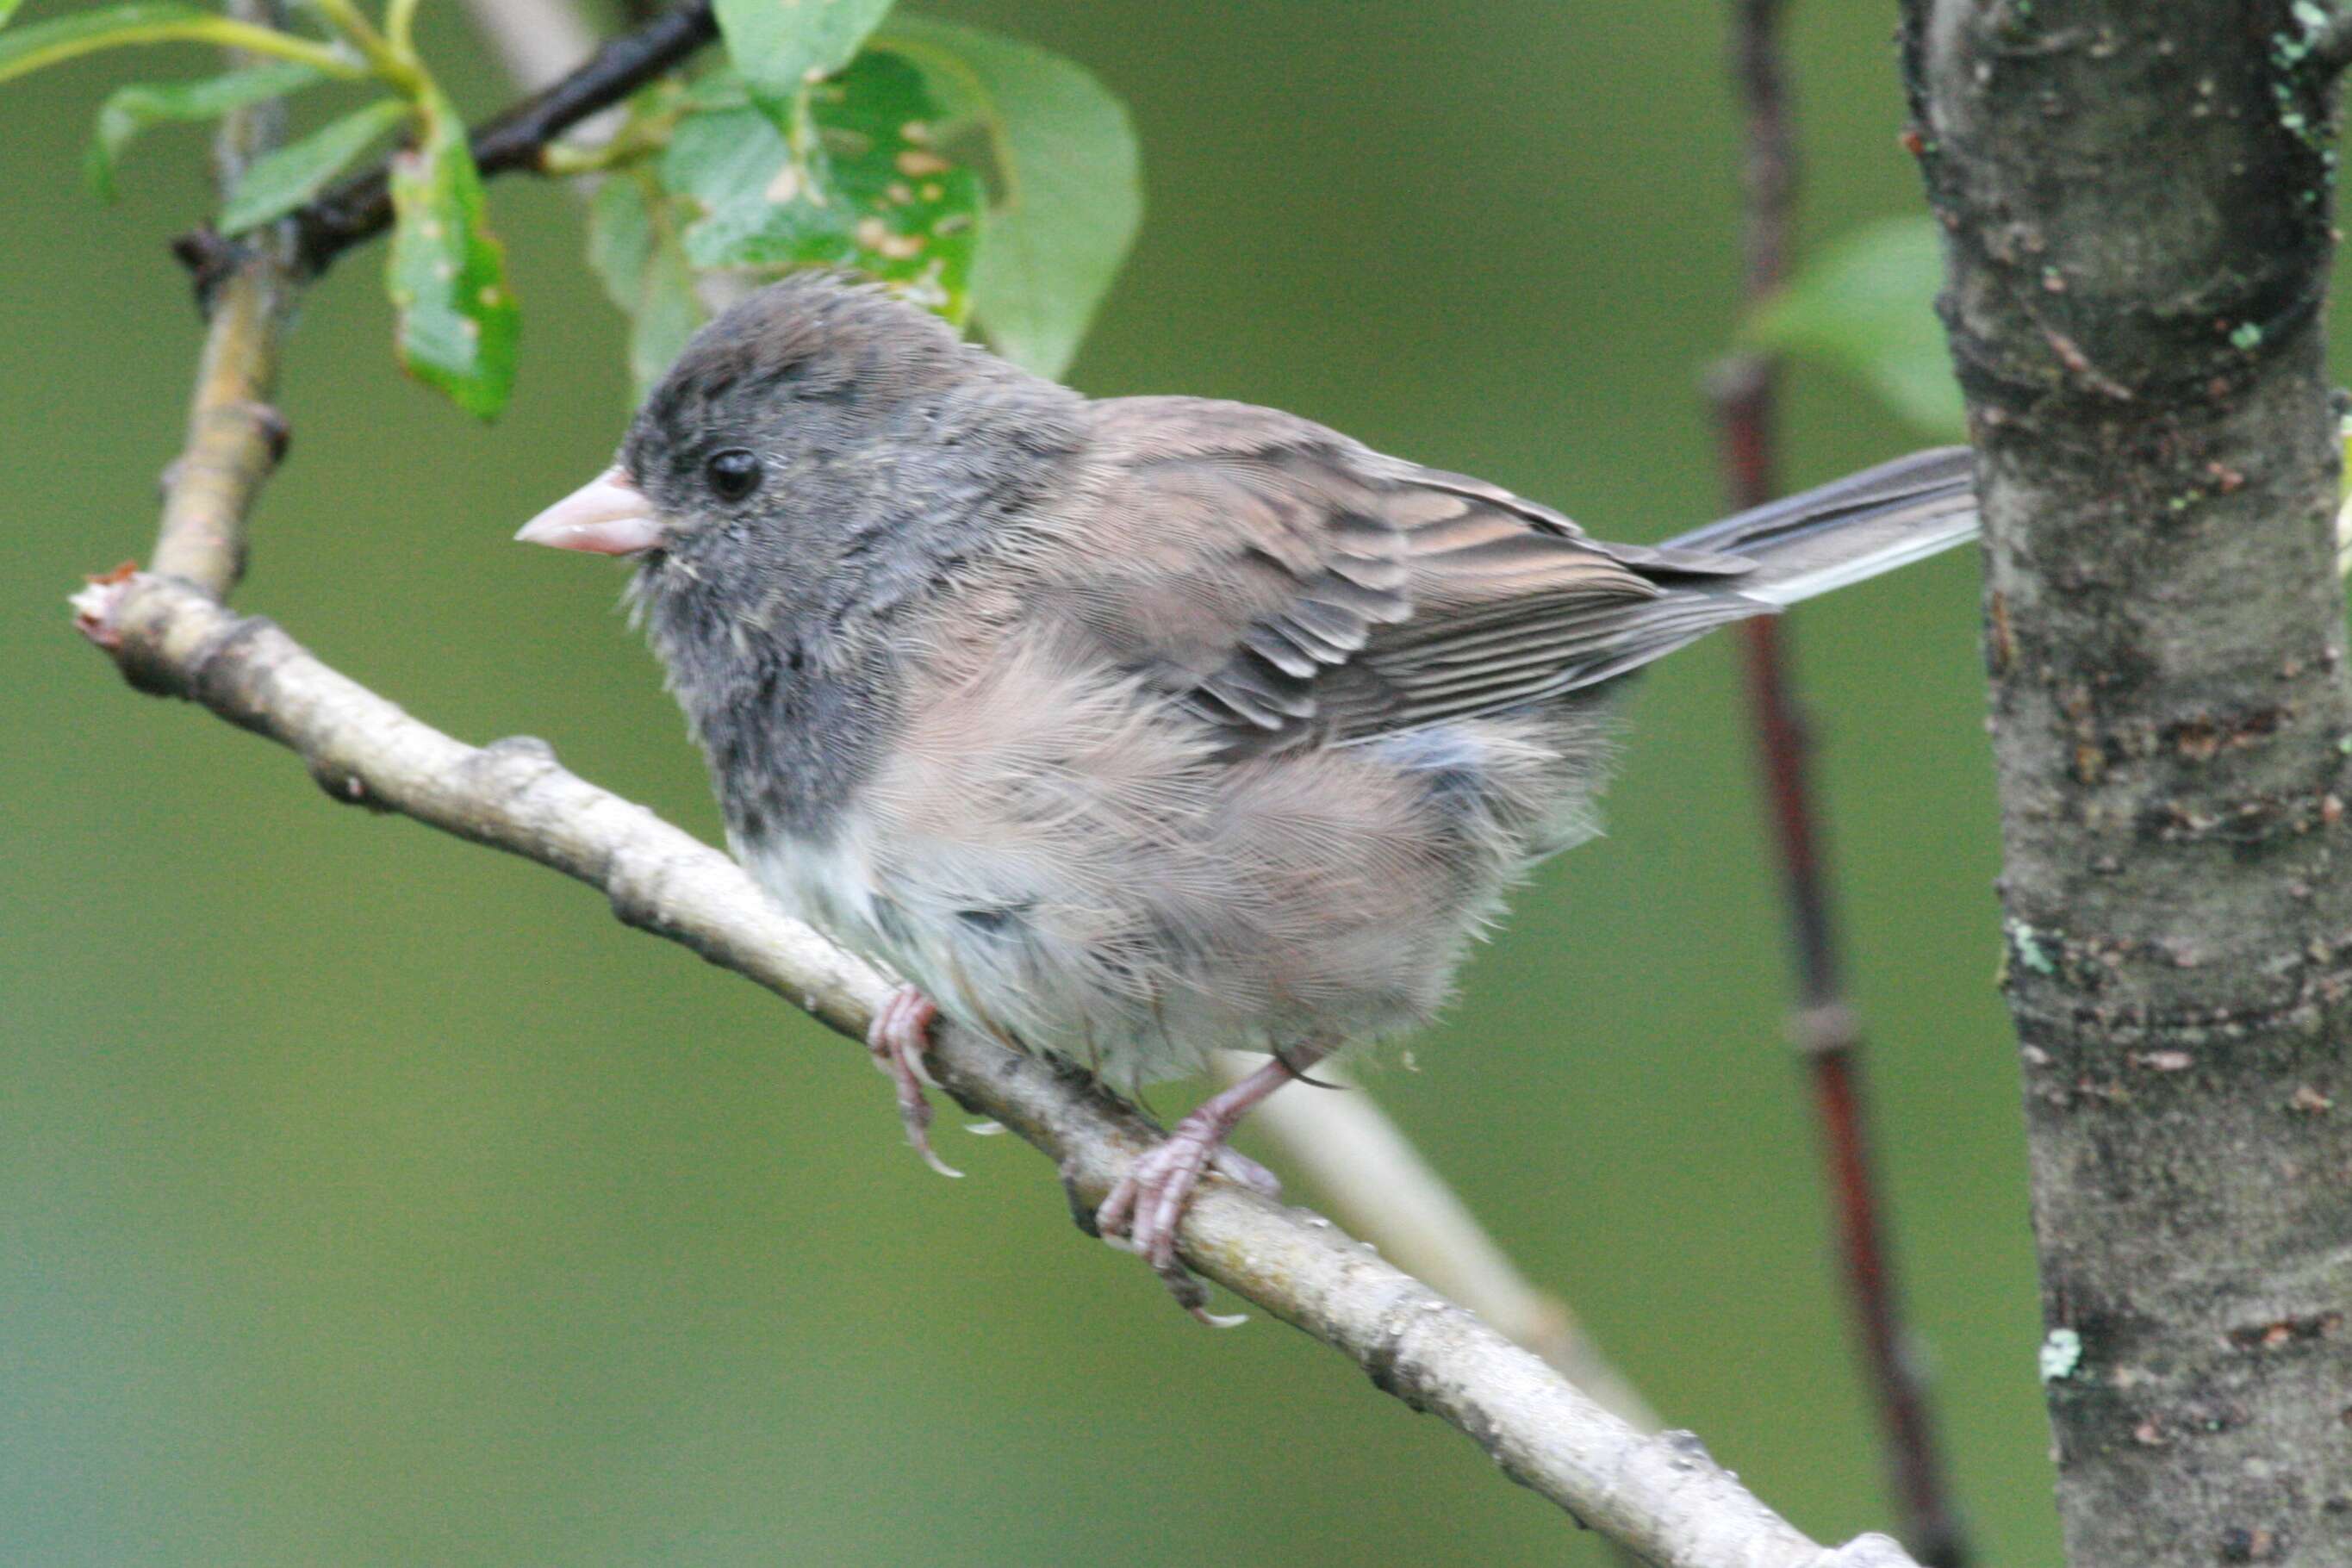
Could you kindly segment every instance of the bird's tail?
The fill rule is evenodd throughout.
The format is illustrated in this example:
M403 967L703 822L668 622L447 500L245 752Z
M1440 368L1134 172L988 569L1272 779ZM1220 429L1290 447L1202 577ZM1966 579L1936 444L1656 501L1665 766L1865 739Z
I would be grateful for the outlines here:
M1728 518L1665 542L1659 554L1685 552L1738 555L1754 563L1753 571L1720 579L1721 588L1741 597L1781 608L1936 554L1976 537L1979 526L1971 454L1967 447L1946 447L1917 453Z

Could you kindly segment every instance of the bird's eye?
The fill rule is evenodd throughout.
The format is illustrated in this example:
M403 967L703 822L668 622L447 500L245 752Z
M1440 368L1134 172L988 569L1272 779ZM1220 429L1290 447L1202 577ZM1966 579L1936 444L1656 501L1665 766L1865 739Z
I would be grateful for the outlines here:
M731 502L742 500L757 489L763 476L762 461L749 450L736 448L720 451L711 456L705 463L705 476L709 488L719 500Z

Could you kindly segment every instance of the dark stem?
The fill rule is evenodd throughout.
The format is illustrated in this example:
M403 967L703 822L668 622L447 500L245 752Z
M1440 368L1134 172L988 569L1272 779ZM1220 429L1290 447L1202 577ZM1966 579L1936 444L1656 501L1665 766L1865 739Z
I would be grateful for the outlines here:
M470 140L476 162L485 178L515 170L539 171L546 147L567 130L622 100L684 61L718 37L711 0L683 0L632 30L609 40L576 69L540 93L509 107L475 130ZM321 272L345 250L388 229L393 218L386 169L380 168L341 184L293 215L301 264L311 274ZM206 254L207 247L184 236L173 247L184 260Z
M1787 627L1772 617L1747 622L1742 646L1745 683L1785 893L1797 998L1790 1032L1809 1071L1849 1299L1870 1384L1874 1391L1903 1538L1927 1568L1959 1568L1969 1555L1947 1492L1923 1382L1906 1351L1899 1290L1881 1218L1866 1129L1858 1019L1846 996L1840 947L1816 825L1806 725L1787 671ZM1732 0L1730 68L1744 113L1743 202L1744 296L1751 303L1770 295L1784 280L1797 180L1797 163L1778 33L1785 0ZM1761 505L1777 495L1776 363L1752 353L1721 365L1712 385L1727 489L1734 510Z

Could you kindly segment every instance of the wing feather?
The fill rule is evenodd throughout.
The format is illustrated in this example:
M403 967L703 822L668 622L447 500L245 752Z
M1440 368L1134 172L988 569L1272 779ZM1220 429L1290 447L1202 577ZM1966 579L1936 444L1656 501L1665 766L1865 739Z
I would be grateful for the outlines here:
M1730 595L1674 595L1658 578L1733 575L1749 569L1740 557L1603 545L1588 538L1565 516L1482 481L1386 458L1315 424L1268 410L1191 399L1141 398L1095 404L1097 464L1075 598L1087 628L1124 664L1180 698L1241 755L1318 740L1338 744L1546 700L1629 667L1624 656L1765 608Z

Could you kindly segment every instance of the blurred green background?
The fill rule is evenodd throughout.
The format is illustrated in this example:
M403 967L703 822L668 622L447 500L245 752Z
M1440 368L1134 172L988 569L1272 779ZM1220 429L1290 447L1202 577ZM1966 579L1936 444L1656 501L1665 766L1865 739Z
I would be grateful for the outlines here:
M89 113L110 81L205 69L186 51L95 60L0 89L0 651L9 679L0 765L0 1558L13 1563L1601 1563L1602 1551L1463 1442L1285 1327L1201 1331L1129 1259L1081 1239L1033 1152L944 1131L965 1183L940 1183L902 1148L884 1088L857 1053L743 983L617 926L592 892L402 822L331 807L287 755L194 710L138 698L69 631L65 593L150 542L155 473L175 449L197 328L164 238L205 212L200 135L161 131L135 153L120 206L96 207L78 184ZM1049 5L933 0L933 13L1010 30L1085 61L1133 107L1147 161L1147 227L1073 375L1092 394L1183 391L1267 402L1565 507L1606 536L1649 540L1711 516L1718 496L1700 378L1735 324L1734 151L1716 5L1498 0L1466 13L1402 0ZM1840 1539L1889 1518L1832 1263L1800 1077L1781 1042L1784 954L1727 639L1651 679L1605 839L1549 866L1467 975L1465 999L1377 1092L1535 1278L1564 1293L1656 1405L1807 1530ZM607 460L626 410L618 321L579 262L581 215L561 190L506 181L495 197L525 308L523 375L509 417L480 428L393 368L375 252L353 257L311 297L283 390L294 455L262 506L244 607L278 617L326 658L464 738L539 733L583 773L713 836L701 766L614 604L616 571L509 545L515 524ZM1989 1561L2055 1555L2011 1047L1993 987L1995 826L1980 735L1974 562L1962 552L1798 616L1903 1265L1961 1498ZM1809 244L1916 207L1884 1L1795 8ZM1790 479L1818 481L1922 441L1849 382L1802 372L1790 401ZM446 61L472 48L449 5L426 7L427 45ZM452 75L476 113L506 96L486 61Z

